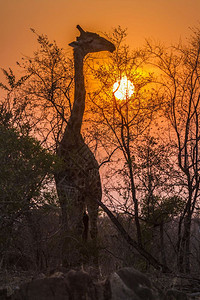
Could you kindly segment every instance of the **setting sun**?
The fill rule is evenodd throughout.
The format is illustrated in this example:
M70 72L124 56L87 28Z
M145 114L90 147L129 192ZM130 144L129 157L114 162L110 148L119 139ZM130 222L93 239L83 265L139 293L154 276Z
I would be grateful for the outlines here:
M124 75L121 79L114 83L113 87L113 91L114 95L117 99L124 100L131 97L134 92L134 86L132 82L125 76Z

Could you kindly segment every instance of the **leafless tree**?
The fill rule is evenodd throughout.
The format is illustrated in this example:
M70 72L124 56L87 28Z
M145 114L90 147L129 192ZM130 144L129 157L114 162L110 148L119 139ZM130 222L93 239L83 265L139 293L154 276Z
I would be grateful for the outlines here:
M155 267L167 270L167 266L161 264L149 253L145 249L141 229L141 216L137 185L138 179L135 171L136 149L136 144L141 140L154 118L155 113L159 109L158 96L157 91L153 89L153 75L149 72L144 73L143 69L147 58L145 52L139 50L131 52L128 46L123 44L123 40L126 36L126 32L118 27L110 38L116 45L116 51L113 55L112 60L107 61L103 66L94 68L93 73L94 78L98 81L98 89L93 93L89 94L90 109L92 110L94 118L90 117L90 127L88 126L93 136L93 145L98 149L101 162L101 167L105 166L105 182L104 194L108 204L110 200L110 210L103 204L100 205L108 215L129 244L133 246L144 257ZM113 91L113 84L125 75L134 85L135 90L133 95L122 100L115 98ZM136 241L134 238L134 232L130 235L116 217L119 212L124 213L131 218L136 228Z
M198 209L199 187L200 180L199 173L200 169L199 150L199 131L200 101L200 87L199 74L200 70L199 66L200 60L199 56L200 52L200 32L197 28L191 35L187 45L180 43L175 47L166 48L160 45L154 46L149 41L147 44L147 49L152 56L151 63L158 70L159 94L164 99L163 110L164 114L170 124L171 131L170 132L176 152L176 161L180 176L177 180L177 184L182 187L182 194L185 199L185 205L180 217L178 229L178 240L177 244L178 258L178 266L180 271L190 272L190 247L191 223L194 212Z

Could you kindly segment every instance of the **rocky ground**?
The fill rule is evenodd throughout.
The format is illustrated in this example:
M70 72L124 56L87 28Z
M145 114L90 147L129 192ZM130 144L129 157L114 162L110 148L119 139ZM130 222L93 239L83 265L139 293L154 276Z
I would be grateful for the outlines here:
M200 280L197 276L166 274L159 273L149 274L144 274L139 272L132 268L123 268L113 273L105 279L97 280L90 274L84 271L76 271L72 270L68 271L62 270L55 271L51 274L47 274L30 272L20 272L16 270L0 272L0 299L23 300L77 300L83 299L88 300L177 300L196 300L200 299Z

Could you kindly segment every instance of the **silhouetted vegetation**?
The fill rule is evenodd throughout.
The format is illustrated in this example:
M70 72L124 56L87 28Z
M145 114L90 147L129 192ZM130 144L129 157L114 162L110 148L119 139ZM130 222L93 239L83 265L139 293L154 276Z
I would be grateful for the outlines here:
M91 54L85 58L85 82L87 91L86 104L82 133L85 140L99 162L103 189L103 197L99 214L98 228L99 266L103 277L122 266L133 266L145 272L156 269L168 272L194 273L199 275L200 260L199 213L200 156L199 152L200 140L199 126L200 110L200 57L200 29L194 30L186 45L181 44L171 47L156 45L149 40L142 49L132 50L125 44L126 31L118 27L108 37L116 46L116 51L103 58L98 54ZM46 36L38 34L33 31L38 40L39 48L31 57L24 57L18 64L23 76L17 80L11 69L3 71L8 83L0 85L6 91L6 97L0 101L0 159L1 163L0 176L0 238L1 268L16 268L26 270L46 271L61 265L63 251L61 214L53 176L62 163L56 156L56 150L61 140L73 106L73 61L55 42L51 43ZM135 90L133 95L125 100L116 100L112 89L114 82L125 75L133 82ZM81 245L84 264L87 269L93 249L89 239L86 245L83 240Z

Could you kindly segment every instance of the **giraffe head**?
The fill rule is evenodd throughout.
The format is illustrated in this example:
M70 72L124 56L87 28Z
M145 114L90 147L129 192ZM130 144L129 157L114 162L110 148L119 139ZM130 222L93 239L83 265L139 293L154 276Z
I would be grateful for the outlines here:
M78 25L77 24L77 28L80 32L80 36L76 38L76 41L70 43L69 45L73 47L75 51L79 49L85 55L89 53L95 52L106 51L113 52L115 49L115 47L113 43L95 33L85 31Z

